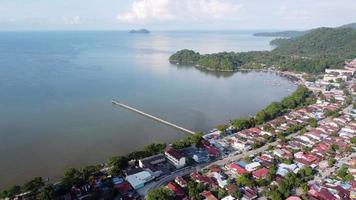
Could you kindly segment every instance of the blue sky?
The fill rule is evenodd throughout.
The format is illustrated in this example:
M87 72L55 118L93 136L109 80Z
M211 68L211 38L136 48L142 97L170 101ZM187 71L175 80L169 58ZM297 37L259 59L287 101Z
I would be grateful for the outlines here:
M87 30L116 29L146 28L156 30L181 30L196 29L203 30L207 29L218 30L255 29L304 29L322 26L335 26L356 21L356 0L0 0L0 30Z

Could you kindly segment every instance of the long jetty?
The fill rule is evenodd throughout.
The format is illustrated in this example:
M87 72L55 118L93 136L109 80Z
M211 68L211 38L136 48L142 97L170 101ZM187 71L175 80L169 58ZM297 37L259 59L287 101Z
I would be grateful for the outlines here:
M116 99L112 99L111 101L113 105L116 105L122 107L131 111L139 114L154 120L166 125L170 126L181 131L191 134L195 134L196 133L192 131L167 121L154 116L139 110L115 100Z

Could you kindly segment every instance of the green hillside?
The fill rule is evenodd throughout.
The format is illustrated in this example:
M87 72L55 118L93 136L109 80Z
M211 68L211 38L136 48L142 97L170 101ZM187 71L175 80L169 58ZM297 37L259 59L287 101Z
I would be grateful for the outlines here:
M264 32L256 33L252 34L255 36L262 37L275 37L292 38L302 36L308 33L309 32L316 30L314 29L309 29L311 30L300 31L290 30L286 31L270 32ZM349 28L356 29L356 23L349 23L351 24L347 24L334 28Z
M345 57L356 56L356 30L349 28L318 28L300 37L288 39L283 39L273 40L271 43L278 46L277 48L273 50L273 53L276 53L284 55L293 55L309 57L329 55L330 56L338 56Z
M309 32L302 36L289 39L277 39L270 42L278 47L271 51L259 51L239 53L229 52L202 55L191 50L181 50L174 54L170 58L170 62L176 64L189 65L197 67L204 70L215 71L235 71L241 68L246 68L253 69L273 66L283 70L287 70L312 73L318 73L323 72L325 68L335 68L342 67L344 60L349 59L356 58L356 30L349 28L319 28Z

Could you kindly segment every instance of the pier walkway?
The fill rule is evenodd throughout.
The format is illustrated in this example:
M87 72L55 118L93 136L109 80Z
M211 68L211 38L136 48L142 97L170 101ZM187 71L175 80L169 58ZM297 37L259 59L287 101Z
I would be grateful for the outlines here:
M159 118L144 112L129 106L119 102L113 99L111 101L113 105L116 105L124 108L136 113L140 114L149 118L157 121L163 124L167 125L184 132L191 134L195 134L196 133L192 131L174 124Z

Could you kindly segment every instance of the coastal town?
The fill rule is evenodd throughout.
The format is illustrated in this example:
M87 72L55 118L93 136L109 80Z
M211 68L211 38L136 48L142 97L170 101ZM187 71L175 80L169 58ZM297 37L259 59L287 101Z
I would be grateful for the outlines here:
M281 199L294 200L304 199L321 200L356 199L356 119L356 107L352 97L356 95L356 60L345 62L344 69L326 69L324 74L313 76L307 74L283 73L296 79L299 87L295 93L303 95L299 99L287 98L281 103L272 104L253 118L245 118L220 125L205 135L199 133L171 144L156 144L147 146L146 150L131 156L113 158L106 163L79 170L73 169L67 171L61 181L49 185L41 178L34 179L27 184L28 191L19 193L19 185L4 192L9 196L4 199L35 199L39 196L43 199L75 199L95 199L99 196L104 199L140 199L215 200L220 199L225 200L244 199L242 200L265 199L277 200ZM63 185L68 186L64 190Z

